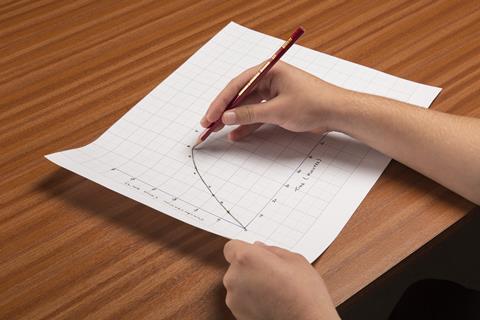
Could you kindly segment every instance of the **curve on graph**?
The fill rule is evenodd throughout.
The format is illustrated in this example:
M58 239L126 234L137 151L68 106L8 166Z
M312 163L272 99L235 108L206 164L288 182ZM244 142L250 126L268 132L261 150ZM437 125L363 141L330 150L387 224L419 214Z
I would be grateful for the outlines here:
M228 215L236 221L242 229L243 228L246 232L246 226L243 225L225 206L222 201L217 198L217 197L211 189L211 187L207 184L205 180L200 173L195 160L195 155L196 145L194 145L191 149L191 156L194 168L196 173L211 195L216 201L225 211Z

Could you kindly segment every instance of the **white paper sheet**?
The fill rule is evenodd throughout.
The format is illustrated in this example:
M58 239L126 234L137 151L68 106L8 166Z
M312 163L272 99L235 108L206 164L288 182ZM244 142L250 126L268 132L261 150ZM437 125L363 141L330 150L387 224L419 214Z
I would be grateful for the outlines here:
M359 205L389 162L389 158L342 134L332 133L322 137L311 134L294 134L275 127L265 127L244 141L232 143L226 139L227 129L213 135L193 154L196 168L192 159L191 147L201 130L198 123L211 101L228 82L242 71L270 57L284 41L246 28L234 23L230 23L95 141L81 148L51 154L46 157L58 165L182 221L222 236L251 242L258 240L300 253L312 262L330 245ZM294 44L283 60L338 86L388 97L427 108L442 89L412 82Z

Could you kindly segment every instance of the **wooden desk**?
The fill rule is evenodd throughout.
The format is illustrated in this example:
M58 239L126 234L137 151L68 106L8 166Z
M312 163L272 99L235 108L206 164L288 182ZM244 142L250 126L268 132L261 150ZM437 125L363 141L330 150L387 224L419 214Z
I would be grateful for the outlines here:
M299 44L406 78L445 88L432 108L462 115L480 116L480 14L478 1L448 1L431 3L420 1L361 2L273 1L131 1L127 0L27 1L0 1L0 176L1 204L0 227L0 319L102 318L221 319L231 317L223 302L225 293L220 281L227 266L222 257L224 239L186 225L57 167L42 157L50 152L83 145L93 140L228 22L232 20L268 34L285 38L296 25L303 24L308 31ZM335 302L339 304L461 218L472 208L472 204L398 163L392 162L336 241L315 264L330 288Z

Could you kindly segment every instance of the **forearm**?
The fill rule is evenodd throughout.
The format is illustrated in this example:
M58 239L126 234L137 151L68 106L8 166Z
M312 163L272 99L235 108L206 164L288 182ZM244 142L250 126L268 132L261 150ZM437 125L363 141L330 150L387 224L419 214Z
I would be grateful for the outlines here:
M371 95L350 92L346 94L341 106L338 106L339 113L332 124L332 129L343 132L359 140L436 181L455 192L480 205L480 119L462 117L416 107L396 101Z

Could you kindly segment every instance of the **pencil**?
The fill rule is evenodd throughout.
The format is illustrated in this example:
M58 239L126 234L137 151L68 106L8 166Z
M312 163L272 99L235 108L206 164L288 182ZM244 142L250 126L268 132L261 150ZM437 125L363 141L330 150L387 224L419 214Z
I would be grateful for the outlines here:
M298 39L304 32L304 28L300 26L293 32L288 40L263 64L257 72L242 88L234 97L227 106L225 110L231 109L239 105L248 94L254 89L256 85L264 76L280 59L286 52ZM209 135L222 123L221 118L220 118L203 131L198 138L195 146L197 146L201 143L206 140Z

